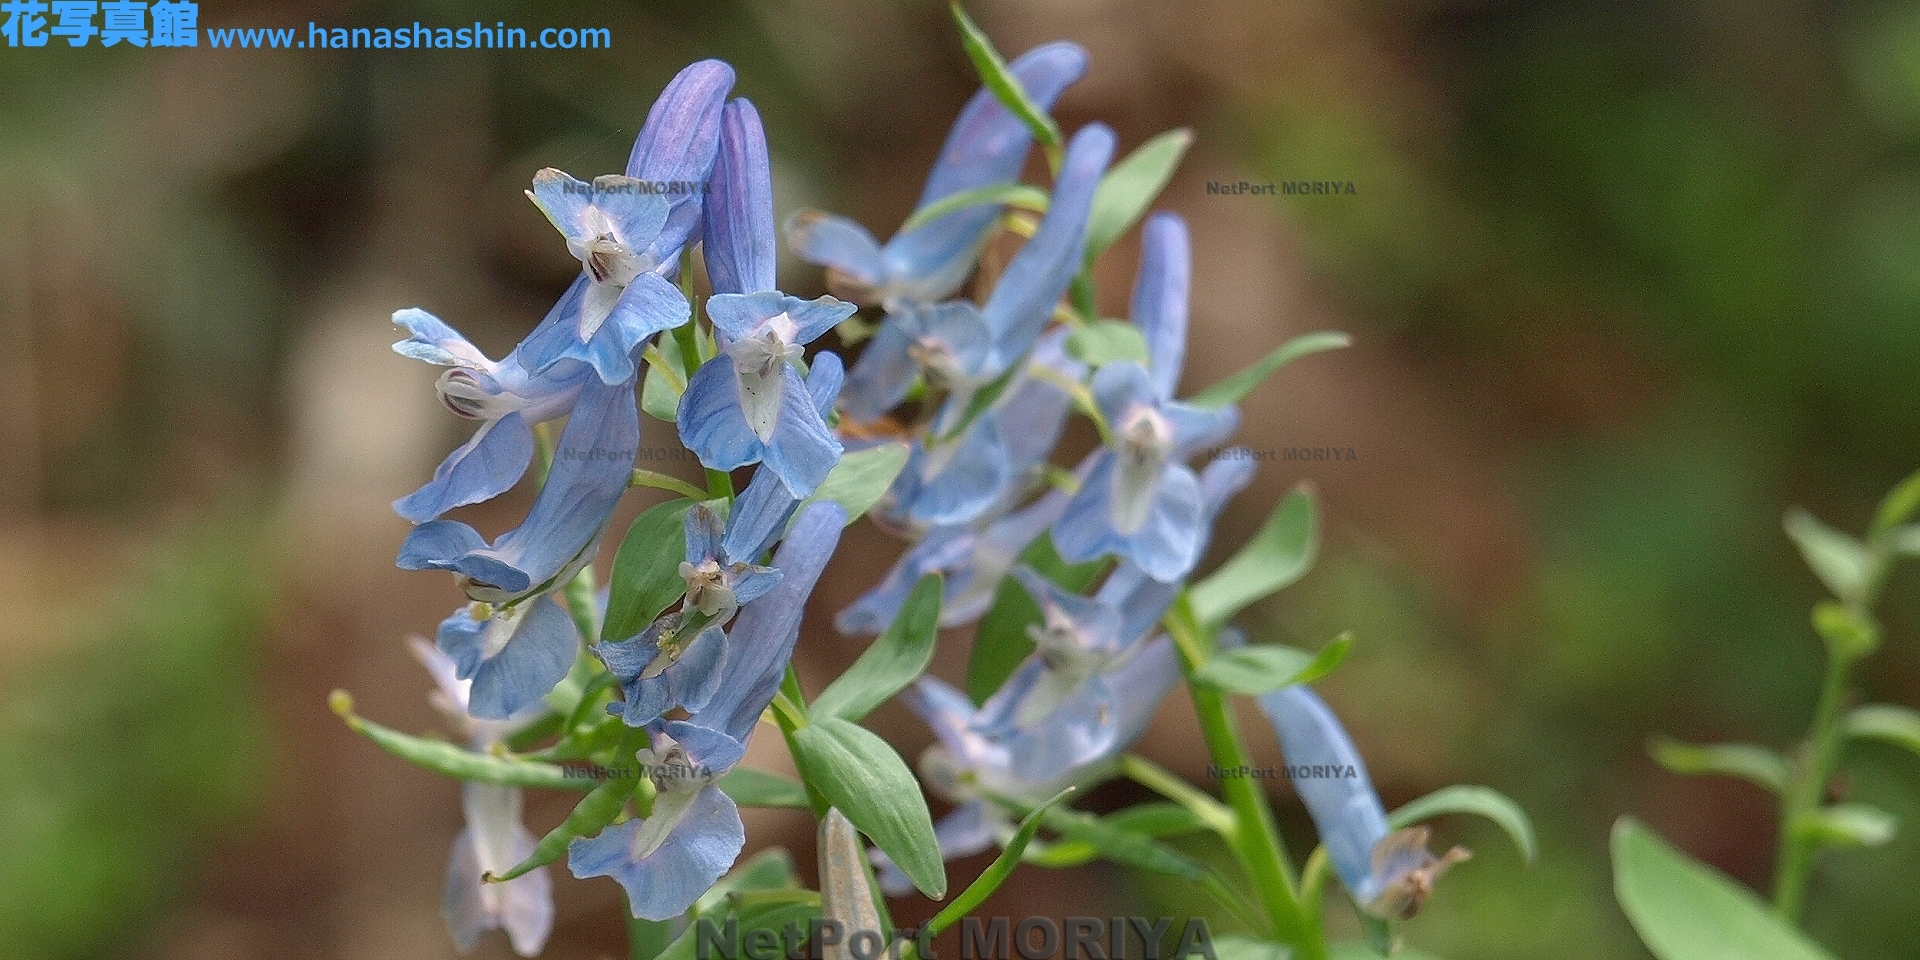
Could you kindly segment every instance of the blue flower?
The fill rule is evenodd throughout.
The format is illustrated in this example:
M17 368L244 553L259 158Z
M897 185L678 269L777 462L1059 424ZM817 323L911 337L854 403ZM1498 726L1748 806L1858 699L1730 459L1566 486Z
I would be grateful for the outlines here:
M1065 329L1043 337L1031 356L989 406L961 428L952 423L965 417L968 401L948 400L927 436L915 441L909 462L891 488L882 510L895 522L918 525L951 525L993 517L1010 508L1026 495L1029 480L1054 449L1071 408L1071 399L1056 381L1079 382L1086 368L1064 352Z
M739 99L725 106L719 155L714 168L714 192L708 207L707 256L717 293L708 300L708 310L723 352L694 373L683 396L676 420L683 440L708 469L727 470L764 461L798 499L812 493L844 451L811 398L796 365L805 346L853 313L855 306L826 296L809 302L774 291L774 235L769 164L762 126L750 102Z
M743 757L748 740L777 689L798 636L805 603L836 546L846 517L839 505L823 501L802 512L775 555L773 565L781 571L780 581L756 602L745 607L725 638L718 669L711 672L728 680L684 720L657 719L648 725L654 747L639 754L657 789L651 814L609 827L596 837L571 842L568 863L575 877L611 876L625 887L635 916L662 921L682 914L732 866L744 844L744 831L736 805L714 784Z
M1161 214L1149 219L1144 239L1142 267L1133 298L1135 319L1149 345L1162 353L1150 356L1151 369L1129 362L1110 363L1095 373L1091 386L1099 410L1111 431L1110 445L1097 453L1089 476L1053 533L1062 557L1075 563L1114 553L1134 562L1156 579L1168 583L1184 577L1200 559L1202 506L1198 479L1184 460L1230 435L1239 420L1233 408L1205 409L1171 400L1179 375L1187 318L1186 292L1190 275L1190 252L1185 226L1176 216Z
M499 721L535 705L566 676L577 656L580 638L571 616L546 592L509 606L495 608L481 603L458 609L439 624L437 648L453 660L459 679L473 681L467 710L474 716Z
M1091 784L1112 775L1118 755L1140 737L1160 703L1180 679L1179 665L1170 640L1160 637L1140 645L1137 651L1103 677L1104 686L1128 691L1126 699L1104 700L1086 687L1068 697L1038 722L1009 730L983 731L980 719L1010 710L996 699L1011 694L1004 688L979 709L961 692L936 679L923 676L902 698L928 724L938 741L920 760L921 773L930 790L958 805L935 829L944 858L965 856L1011 834L1012 821L999 802L1003 800L1029 806L1040 803L1067 786ZM896 896L912 888L910 883L886 857L876 853L882 887Z
M1362 758L1332 710L1310 688L1296 684L1258 698L1261 707L1276 728L1288 766L1326 775L1297 776L1292 781L1308 810L1336 871L1358 904L1369 913L1382 918L1408 918L1420 910L1439 876L1452 864L1468 857L1466 849L1457 847L1437 858L1426 849L1430 833L1424 825L1390 832L1382 803L1374 790Z
M531 425L564 417L571 410L589 370L578 363L557 365L541 376L531 375L521 363L517 349L497 364L440 319L418 308L396 311L392 321L410 332L409 338L393 345L396 353L448 368L435 385L442 402L456 415L482 423L471 439L451 453L438 467L431 482L393 504L397 513L414 524L429 521L456 507L486 501L510 489L522 477L534 454Z
M684 744L657 727L653 733L653 747L639 751L638 759L656 787L651 814L610 826L594 837L575 839L569 844L568 867L577 879L609 875L626 889L633 916L660 922L680 916L732 866L744 845L745 831L736 804L713 783L742 756L737 744L717 743L714 738Z
M804 260L827 267L829 286L853 299L892 306L902 302L933 303L951 295L971 271L1000 208L989 204L957 210L913 229L899 232L882 248L864 228L847 219L806 210L789 219L785 229L789 246ZM962 192L1017 179L1032 142L1029 128L1002 105L989 89L981 88L966 105L951 130L915 209L920 209ZM1035 104L1045 111L1087 69L1087 54L1075 43L1057 42L1033 49L1010 63L1013 74ZM893 403L865 415L855 412L856 419L871 419Z
M1068 145L1049 208L1032 238L1014 255L983 307L962 299L941 303L902 302L891 307L889 318L852 368L842 407L856 420L872 420L902 401L917 372L932 386L948 392L948 402L963 411L976 391L1025 358L1053 316L1055 307L1083 264L1086 228L1095 190L1113 155L1114 133L1102 124L1091 124L1077 132Z
M436 520L416 526L402 545L397 564L404 569L439 569L452 571L473 600L505 606L561 584L591 560L609 516L626 489L639 443L640 429L633 382L611 387L588 377L560 439L551 471L525 522L490 545L470 526L456 521Z
M622 383L636 377L636 356L652 335L686 322L691 312L685 299L669 279L683 247L697 239L703 195L718 144L721 109L734 80L732 68L710 59L688 66L662 91L636 141L625 175L607 175L585 184L551 168L540 171L528 195L567 239L569 251L582 262L584 271L522 345L528 367L537 373L568 359L589 363L606 384Z
M533 851L534 839L521 822L522 791L515 787L478 783L463 784L462 804L466 825L453 844L443 887L442 912L455 942L464 953L473 949L486 930L505 929L516 953L532 957L540 951L551 930L554 914L550 877L543 867L503 884L482 882L486 873L503 873L527 858ZM458 678L455 663L447 655L416 637L410 647L436 681L435 704L466 734L473 749L482 752L531 722L533 710L507 720L478 719L466 712L470 683Z

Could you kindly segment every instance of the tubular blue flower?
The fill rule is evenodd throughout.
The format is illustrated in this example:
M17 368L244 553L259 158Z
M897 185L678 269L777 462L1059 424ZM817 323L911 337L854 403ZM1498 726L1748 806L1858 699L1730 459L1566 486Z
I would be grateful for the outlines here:
M554 914L550 877L543 867L500 885L482 882L486 873L503 873L532 854L534 840L521 821L522 793L519 788L481 783L463 784L462 804L466 825L453 843L443 889L442 912L454 940L463 952L472 951L486 930L505 929L515 951L523 956L537 956L551 930ZM419 638L411 638L410 647L435 680L434 704L467 736L474 750L487 750L533 719L528 713L508 720L483 720L467 713L467 699L471 684L458 678L453 660Z
M967 415L966 403L949 400L934 423L930 435L915 441L910 461L892 486L884 507L889 517L899 523L941 525L967 522L999 513L1025 495L1034 471L1053 451L1071 408L1071 399L1056 381L1079 382L1086 368L1065 352L1065 330L1059 330L1042 338L1029 358L990 405L962 428L952 425ZM957 429L958 436L945 435Z
M1030 505L984 524L957 524L932 528L904 553L882 581L837 615L836 628L847 635L878 635L896 618L914 584L927 573L941 573L945 579L939 625L950 628L974 621L986 611L1004 577L1022 551L1058 520L1070 497L1060 489L1050 489Z
M1014 255L983 307L964 300L933 304L902 302L891 309L887 325L867 347L851 371L842 406L855 420L872 420L902 401L916 372L949 395L947 402L964 411L973 393L1021 361L1033 347L1082 264L1086 230L1094 192L1112 157L1115 143L1113 131L1098 123L1080 129L1069 143L1049 208L1032 238Z
M971 271L1000 208L984 204L949 213L917 228L900 231L882 248L863 227L847 219L807 210L793 216L786 225L787 244L803 259L828 268L829 287L851 299L892 306L902 302L933 303L951 295ZM922 209L964 191L1015 181L1032 144L1029 128L984 87L969 100L951 130L915 209ZM1063 90L1083 75L1088 64L1085 51L1073 43L1055 42L1033 49L1010 63L1011 70L1031 99L1043 110L1049 109Z
M629 726L646 726L676 707L691 711L700 711L715 694L724 677L720 667L726 641L724 632L718 623L709 623L687 638L681 635L688 618L683 611L665 614L632 639L603 642L592 648L622 689L623 700L606 705L608 712L622 717Z
M744 844L744 831L736 805L714 783L739 761L762 712L772 700L798 637L805 602L838 542L846 514L837 504L823 501L802 512L773 559L782 576L774 588L743 610L726 638L719 674L728 679L710 700L683 720L656 720L648 726L654 747L639 754L658 790L651 815L611 826L595 837L571 842L568 865L576 877L611 876L625 887L635 916L662 921L682 914L732 866Z
M626 489L639 442L640 429L633 382L611 387L589 377L562 434L549 476L525 522L489 546L470 525L438 519L415 527L402 545L397 564L404 569L440 569L454 572L464 591L474 600L504 606L559 585L592 558L609 516Z
M1081 689L1035 724L993 733L981 730L980 718L1007 709L992 698L978 710L963 693L936 679L923 676L902 698L929 725L938 741L921 758L920 771L930 790L958 805L935 829L944 857L949 859L983 850L988 842L1002 841L1013 833L1013 821L999 800L1029 806L1038 804L1067 786L1091 784L1112 776L1118 755L1138 739L1160 703L1179 680L1181 672L1170 640L1160 637L1146 643L1103 678L1108 687L1129 691L1125 700L1107 701ZM874 853L882 885L891 895L905 894L912 885L883 854Z
M448 456L436 470L433 479L413 493L394 502L395 512L413 523L427 522L454 508L491 499L511 488L523 475L534 453L531 425L564 417L572 408L588 370L578 363L558 364L542 376L532 376L520 362L517 349L497 364L445 323L424 310L413 308L395 312L392 322L410 332L409 338L393 345L396 353L447 368L435 386L444 405L456 415L482 423L471 439Z
M1183 222L1165 214L1152 218L1144 241L1142 265L1134 296L1135 319L1151 347L1162 352L1150 358L1151 370L1129 362L1107 364L1095 374L1091 387L1100 412L1112 431L1111 445L1096 453L1090 476L1054 531L1061 556L1076 563L1111 553L1130 559L1156 579L1169 583L1186 575L1199 560L1201 499L1196 475L1182 462L1203 448L1220 442L1236 428L1239 416L1233 408L1205 409L1173 401L1170 396L1178 381L1186 327L1190 250Z
M676 421L683 440L708 469L730 470L763 460L798 499L812 493L844 451L813 403L796 366L806 345L855 312L855 306L827 296L809 302L773 291L775 247L769 164L764 134L757 114L749 102L738 99L725 107L712 197L707 209L707 254L716 293L707 303L723 352L694 373L683 396Z
M575 839L569 844L568 867L577 879L609 875L626 889L633 916L660 922L680 916L733 865L745 843L745 831L736 804L713 783L742 756L737 744L717 744L718 750L702 749L716 744L713 738L683 744L657 728L653 730L653 747L639 751L638 758L656 788L651 814L610 826L594 837Z
M512 606L496 608L482 604L460 608L441 622L436 641L438 649L453 660L458 678L473 682L467 710L474 716L499 721L534 705L566 676L577 656L580 638L571 616L553 600L551 593L541 593Z
M719 140L720 112L734 79L732 68L710 59L690 65L671 81L653 106L636 142L625 175L600 176L589 185L550 168L539 172L528 195L568 241L569 251L583 263L583 273L522 345L526 362L536 374L568 359L590 363L603 381L615 385L635 378L637 354L654 334L686 322L691 312L685 299L669 280L683 247L697 238L704 192Z
M1429 831L1424 825L1389 832L1385 811L1367 773L1365 763L1334 713L1312 689L1296 684L1257 698L1278 734L1288 765L1327 775L1294 777L1293 784L1304 802L1338 875L1358 904L1368 913L1384 918L1409 918L1420 910L1440 875L1451 865L1470 856L1459 846L1438 858L1427 850Z

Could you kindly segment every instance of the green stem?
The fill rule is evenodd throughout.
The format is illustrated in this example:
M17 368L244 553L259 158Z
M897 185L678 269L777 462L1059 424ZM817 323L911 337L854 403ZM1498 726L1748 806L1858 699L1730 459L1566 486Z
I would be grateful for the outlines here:
M1299 898L1299 891L1266 794L1253 778L1224 778L1221 787L1237 821L1232 847L1252 880L1279 939L1294 945L1297 960L1327 960L1326 936ZM1236 768L1251 764L1224 692L1192 680L1213 650L1214 640L1198 621L1184 588L1164 622L1180 652L1190 692L1212 760L1220 768Z
M1808 819L1817 815L1825 798L1826 786L1834 775L1843 742L1842 717L1851 660L1830 649L1819 703L1808 735L1782 801L1774 894L1776 912L1789 921L1798 922L1817 844L1809 841L1802 829Z
M1120 760L1120 773L1191 811L1207 827L1231 844L1235 841L1238 831L1233 812L1217 800L1168 770L1137 754L1126 754Z
M628 912L629 960L655 960L675 938L672 921L654 921L632 916L630 908Z

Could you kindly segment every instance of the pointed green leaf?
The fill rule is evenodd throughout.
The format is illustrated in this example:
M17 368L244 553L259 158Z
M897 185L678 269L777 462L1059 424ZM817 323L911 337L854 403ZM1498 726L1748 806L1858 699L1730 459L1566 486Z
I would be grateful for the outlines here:
M1785 531L1799 549L1806 563L1834 596L1844 599L1857 598L1868 577L1871 561L1864 545L1850 535L1826 525L1803 509L1796 507L1786 513L1783 523Z
M1018 581L1007 577L1000 583L990 608L980 621L975 637L965 684L966 693L977 703L982 703L1007 680L1034 648L1027 634L1027 625L1041 623L1043 612ZM1060 558L1049 537L1044 534L1024 551L1018 560L1069 591L1078 592L1087 588L1106 566L1098 560L1071 566Z
M1030 129L1036 141L1048 150L1058 150L1063 144L1058 124L1029 97L1017 78L986 36L956 1L951 4L952 14L961 32L963 46L985 85L1001 103Z
M527 859L500 875L486 874L482 881L504 883L556 861L567 852L570 843L577 839L596 835L618 817L639 783L638 777L609 776L578 802L575 808L564 821L540 839Z
M1441 789L1411 802L1392 812L1388 818L1391 828L1401 829L1443 814L1472 814L1488 819L1503 829L1514 843L1526 862L1530 864L1537 858L1537 843L1530 819L1520 806L1500 792L1487 787L1458 785Z
M890 745L870 731L844 720L828 717L795 730L792 741L803 777L895 862L921 892L938 900L947 891L944 865L924 798L910 770Z
M1824 639L1835 656L1851 661L1867 655L1879 646L1881 632L1879 624L1870 612L1833 600L1823 600L1815 604L1811 619L1816 632Z
M1038 188L1024 183L1010 182L993 184L953 194L918 209L900 226L902 231L912 230L959 210L981 205L1008 205L1043 214L1049 209L1050 195Z
M1269 376L1283 366L1299 358L1316 353L1350 346L1351 338L1348 334L1334 331L1321 331L1300 336L1288 341L1251 366L1190 398L1188 402L1201 407L1218 408L1238 403Z
M1849 737L1876 740L1900 747L1920 756L1920 712L1901 706L1885 704L1867 704L1854 709L1845 718L1845 732Z
M936 936L971 913L1002 884L1020 862L1026 850L1036 835L1046 813L1076 790L1069 786L1027 814L1012 837L1004 844L1001 854L957 897L930 920L931 936Z
M1760 786L1777 795L1782 794L1790 774L1787 760L1774 751L1756 745L1738 744L1691 745L1664 738L1657 738L1650 744L1649 752L1658 763L1673 773L1692 775L1712 774L1739 777Z
M1343 634L1331 641L1318 653L1280 645L1252 645L1219 652L1210 658L1195 675L1197 680L1236 693L1258 696L1298 683L1311 683L1331 673L1345 658L1353 643L1351 634Z
M345 720L350 729L364 736L383 750L399 758L454 779L523 787L582 791L594 789L594 781L571 776L563 766L549 763L515 760L479 752L441 740L405 734L363 718L354 713L353 698L344 691L336 690L329 697L330 707Z
M944 582L938 574L926 574L916 584L890 626L847 671L830 683L810 707L810 714L817 717L838 717L855 723L922 675L933 658Z
M803 500L794 513L796 520L811 504L827 501L838 503L844 510L847 524L851 524L874 506L885 493L908 460L909 451L905 443L889 442L845 454L829 473L812 495Z
M1312 488L1304 484L1291 491L1276 508L1256 535L1220 568L1193 587L1191 593L1194 612L1202 623L1214 628L1224 624L1245 607L1297 581L1313 566L1320 538Z
M1612 840L1616 897L1646 946L1659 960L1833 960L1831 955L1769 909L1747 889L1671 847L1655 833L1628 817L1615 824Z
M736 767L719 780L718 786L740 806L797 809L810 809L810 802L802 785L784 776L767 771L742 766Z
M1088 222L1086 262L1090 263L1137 222L1165 187L1193 139L1193 131L1183 128L1165 132L1151 139L1112 167L1097 186Z
M618 642L639 634L686 591L686 583L679 573L679 564L685 560L685 513L696 504L690 499L678 498L651 507L633 521L620 545L610 576L610 595L602 639Z
M1145 364L1148 359L1146 344L1139 328L1129 322L1114 320L1100 320L1073 330L1067 337L1066 348L1069 355L1090 366L1098 367L1109 363L1123 361Z
M1871 539L1889 536L1894 530L1907 522L1920 507L1920 470L1905 478L1888 493L1876 511L1869 535Z
M1100 819L1112 828L1150 838L1158 838L1204 832L1210 828L1195 812L1180 804L1169 802L1154 802L1135 805L1105 816ZM1100 855L1099 849L1086 841L1059 841L1042 848L1030 847L1024 859L1027 863L1050 868L1077 866L1092 861Z
M1828 806L1796 819L1792 829L1795 835L1817 846L1848 847L1877 847L1890 842L1897 832L1897 817L1869 804L1855 802Z

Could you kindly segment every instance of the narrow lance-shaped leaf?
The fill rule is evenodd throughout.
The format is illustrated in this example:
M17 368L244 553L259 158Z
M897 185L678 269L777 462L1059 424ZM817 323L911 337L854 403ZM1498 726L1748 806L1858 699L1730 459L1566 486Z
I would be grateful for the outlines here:
M672 603L684 594L686 583L679 573L679 565L685 558L684 542L685 514L695 503L688 499L676 499L652 506L633 521L619 547L610 578L610 596L603 638L610 641L623 640L641 633Z
M1865 585L1871 564L1866 548L1850 535L1826 525L1806 511L1797 507L1786 512L1782 526L1798 548L1809 567L1834 596L1844 599L1856 599Z
M1101 320L1071 331L1067 339L1066 348L1069 355L1091 366L1096 367L1115 362L1127 361L1145 365L1148 360L1147 346L1139 328L1131 323L1112 320Z
M1038 832L1047 813L1076 789L1069 786L1027 814L1012 837L1004 845L1001 854L958 896L928 922L931 932L929 936L936 936L970 914L989 896L998 889L1021 861L1026 850Z
M1795 836L1821 847L1876 847L1891 842L1897 831L1898 819L1883 810L1866 803L1843 803L1825 807L1797 818L1792 827Z
M1165 187L1193 139L1192 131L1182 128L1163 133L1148 141L1110 169L1097 187L1088 223L1086 260L1089 264L1137 222Z
M740 806L795 809L810 809L810 802L802 785L779 774L748 767L736 767L721 778L716 785Z
M1241 401L1269 376L1283 366L1299 358L1323 351L1347 347L1351 344L1351 337L1345 333L1333 331L1323 331L1304 335L1288 341L1251 366L1190 398L1189 402L1197 406L1212 408L1224 407Z
M1222 625L1247 606L1297 581L1309 571L1318 552L1319 530L1312 488L1304 483L1286 496L1251 540L1215 572L1195 585L1191 592L1194 612L1203 623L1213 626Z
M985 33L975 24L957 1L951 4L952 14L961 32L963 46L985 85L1004 106L1030 128L1036 141L1049 151L1057 152L1063 144L1060 130L1056 122L1032 100Z
M1536 859L1538 851L1534 830L1529 817L1519 805L1498 791L1482 786L1456 785L1439 790L1411 802L1388 814L1389 827L1397 830L1412 826L1442 814L1470 814L1484 817L1502 828L1512 840L1526 862L1530 864Z
M1612 841L1616 897L1646 946L1659 960L1834 960L1830 954L1768 908L1750 892L1718 872L1687 857L1631 818L1624 818L1615 825Z
M851 524L878 503L908 460L910 451L904 443L891 442L845 454L829 472L818 488L793 512L795 521L811 504L828 501L838 503L844 510L847 524Z
M932 661L938 630L943 581L937 573L921 576L890 626L847 671L830 683L809 708L812 715L820 717L838 717L855 723L918 678Z
M890 745L871 732L839 718L825 718L794 731L792 739L797 761L804 776L832 806L837 807L896 864L923 894L938 899L947 892L944 865L925 800L911 771Z
M1740 744L1693 745L1659 737L1649 747L1650 753L1657 762L1672 772L1689 775L1711 774L1738 777L1760 786L1778 795L1784 792L1789 775L1789 766L1785 758L1773 751L1756 745Z
M1846 716L1844 730L1849 737L1876 740L1903 748L1920 757L1920 712L1901 706L1885 704L1867 704L1854 709Z
M1249 695L1260 695L1297 683L1312 683L1332 672L1345 658L1354 643L1351 634L1343 634L1331 641L1318 653L1280 645L1258 645L1241 647L1216 653L1196 672L1195 679L1232 692Z

